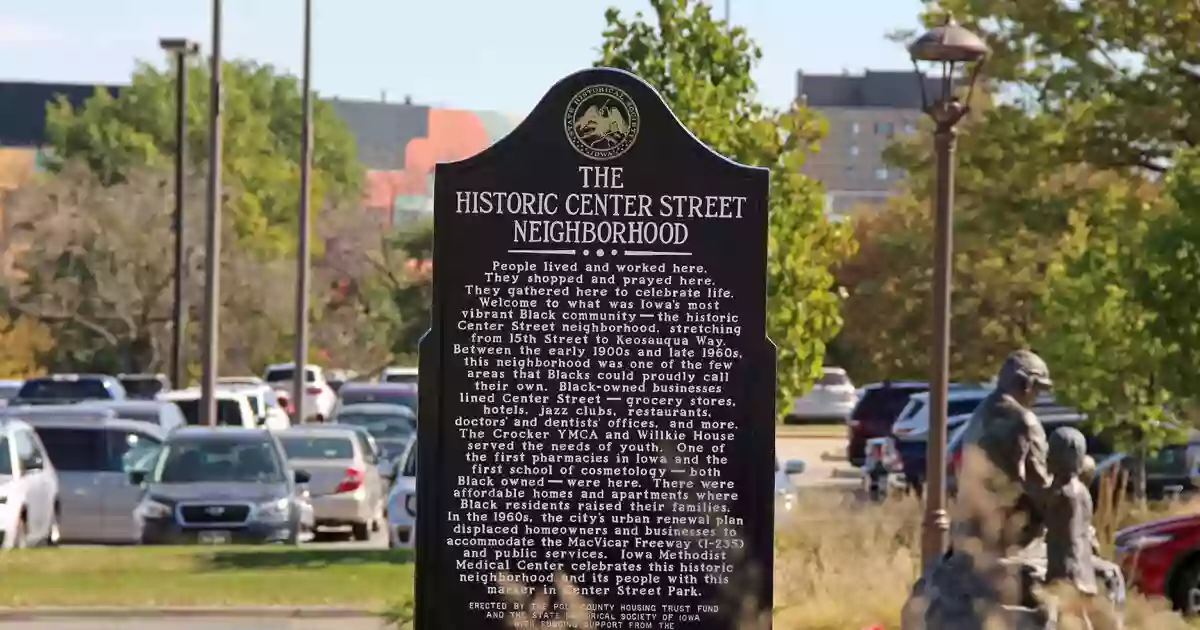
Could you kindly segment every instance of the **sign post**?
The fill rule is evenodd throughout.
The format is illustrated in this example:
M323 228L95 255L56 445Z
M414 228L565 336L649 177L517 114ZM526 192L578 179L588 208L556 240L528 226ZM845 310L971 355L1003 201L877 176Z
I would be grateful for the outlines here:
M653 88L631 73L591 68L571 75L554 85L527 119L505 139L472 158L436 166L433 326L421 342L418 483L416 621L418 630L549 628L732 630L751 620L768 629L772 602L775 350L765 334L768 170L739 165L710 150L682 126Z

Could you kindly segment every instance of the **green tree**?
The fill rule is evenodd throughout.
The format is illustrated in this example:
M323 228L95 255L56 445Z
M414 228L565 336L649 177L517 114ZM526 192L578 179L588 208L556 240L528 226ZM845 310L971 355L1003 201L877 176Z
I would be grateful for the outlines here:
M1176 351L1175 360L1158 370L1159 381L1185 403L1200 401L1200 385L1195 377L1196 366L1200 364L1200 321L1196 316L1200 308L1200 220L1195 208L1200 207L1200 151L1189 149L1178 153L1173 160L1174 166L1165 178L1163 190L1166 209L1149 217L1149 229L1139 254L1140 271L1136 284L1138 302L1157 315L1148 325L1153 335L1170 343Z
M1046 270L1047 289L1041 299L1042 326L1032 344L1051 365L1057 398L1088 414L1090 423L1113 439L1117 447L1129 452L1146 453L1179 436L1175 426L1164 422L1168 404L1178 402L1162 370L1178 360L1179 347L1171 340L1157 335L1159 313L1141 301L1138 289L1149 275L1158 273L1143 255L1154 236L1155 222L1162 205L1145 195L1138 183L1109 176L1108 196L1070 212L1070 226L1060 243L1060 255ZM1135 474L1139 496L1144 496L1144 475Z
M925 23L940 22L946 12L987 39L993 53L986 66L986 75L1001 86L1015 103L1029 111L1048 116L1063 132L1062 158L1067 161L1084 161L1103 167L1135 167L1165 172L1174 149L1200 144L1200 71L1193 62L1200 53L1200 8L1194 3L1177 0L1090 0L1086 2L1015 2L1011 0L926 0Z
M296 238L302 110L300 85L295 77L277 72L272 66L234 60L224 65L224 140L222 165L227 198L225 202L243 246L278 255L292 248ZM68 161L83 161L107 185L121 182L134 168L169 168L175 152L175 73L142 63L135 69L130 85L121 89L115 97L100 89L78 109L61 99L48 107L47 134L51 149L48 166L55 171ZM353 137L327 102L314 101L313 206L359 200L363 169L357 162ZM201 173L208 169L209 62L198 58L188 66L189 88L187 108L189 158Z
M652 19L639 12L629 19L611 7L606 14L607 26L597 65L631 71L655 86L681 121L704 142L720 153L744 164L767 167L771 170L770 220L768 274L768 333L778 347L778 413L787 411L792 397L808 389L819 372L827 344L841 326L839 294L833 290L832 266L854 251L849 227L828 221L824 215L824 192L819 183L799 172L807 152L815 149L823 131L823 121L799 104L780 112L759 104L751 71L762 52L743 29L714 19L708 4L694 0L650 0Z

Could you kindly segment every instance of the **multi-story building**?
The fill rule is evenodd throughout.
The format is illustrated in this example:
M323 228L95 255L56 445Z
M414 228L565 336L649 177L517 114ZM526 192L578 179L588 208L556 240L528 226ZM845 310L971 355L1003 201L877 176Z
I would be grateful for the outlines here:
M921 80L925 81L926 94L938 94L940 89L937 79L918 77L911 71L866 71L861 75L797 74L797 98L828 120L828 132L818 152L809 156L804 172L825 183L827 194L827 212L839 216L856 206L882 203L905 174L884 163L882 153L898 134L914 132L922 111Z

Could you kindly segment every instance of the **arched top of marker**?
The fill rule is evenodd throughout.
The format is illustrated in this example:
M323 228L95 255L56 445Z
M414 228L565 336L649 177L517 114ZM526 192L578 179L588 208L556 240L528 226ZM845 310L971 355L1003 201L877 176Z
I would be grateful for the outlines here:
M554 148L564 149L561 157L571 157L596 165L622 165L653 160L661 166L664 153L686 149L700 150L730 167L762 172L768 169L741 164L712 149L681 122L655 88L635 74L615 68L590 68L575 72L561 79L550 88L528 116L507 135L480 153L458 161L442 163L439 167L457 170L471 168L504 157L519 149L536 152L542 159L554 159L560 155Z

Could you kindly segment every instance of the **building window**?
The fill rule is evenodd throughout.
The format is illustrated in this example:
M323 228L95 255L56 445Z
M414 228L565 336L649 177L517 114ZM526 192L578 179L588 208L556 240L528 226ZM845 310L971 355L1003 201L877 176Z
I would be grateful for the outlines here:
M877 180L883 181L888 179L889 173L886 168L877 168L875 171L875 176Z
M860 132L860 124L856 122L851 124L851 135L858 135Z
M893 124L889 122L879 122L875 124L875 133L878 135L891 135L894 131Z
M859 152L859 147L855 145L853 145L849 148L849 152L851 156L858 156L860 151Z

